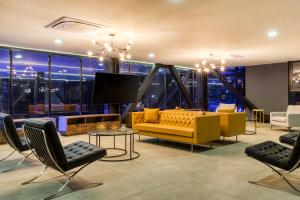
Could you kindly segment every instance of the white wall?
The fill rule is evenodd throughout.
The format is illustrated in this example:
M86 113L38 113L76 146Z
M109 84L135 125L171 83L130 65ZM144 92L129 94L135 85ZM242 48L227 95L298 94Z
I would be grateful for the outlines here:
M246 66L246 97L255 105L259 108L265 109L265 114L268 114L273 111L285 111L287 107L288 103L288 63L274 63L276 64L271 64L251 66Z

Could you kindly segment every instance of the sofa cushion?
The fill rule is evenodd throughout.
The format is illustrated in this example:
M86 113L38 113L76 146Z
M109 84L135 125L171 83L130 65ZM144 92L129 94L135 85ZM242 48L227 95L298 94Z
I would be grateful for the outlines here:
M152 109L144 108L144 122L147 123L158 123L159 113L159 108Z
M272 117L271 121L280 122L286 123L286 117L282 117L276 116L278 117Z
M235 108L219 108L218 111L220 113L234 113L235 112Z
M186 137L193 137L194 129L192 128L180 126L168 125L163 124L147 123L138 123L140 124L135 124L135 129L142 131L144 131L160 133L174 135Z

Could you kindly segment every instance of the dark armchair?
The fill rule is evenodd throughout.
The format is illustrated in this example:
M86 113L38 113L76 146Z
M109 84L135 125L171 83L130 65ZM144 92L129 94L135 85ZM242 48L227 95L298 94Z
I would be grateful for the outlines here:
M291 173L300 166L299 158L300 160L300 138L298 135L294 144L293 149L288 147L271 141L268 141L251 146L245 149L245 153L249 156L255 159L260 161L269 167L280 176L276 179L281 178L291 186L296 192L300 193L299 189L296 188L288 179L286 175ZM266 186L264 184L258 182L252 181L250 183ZM276 169L277 168L287 171L285 173Z
M279 137L280 142L283 143L293 146L294 145L299 134L299 132L292 132L287 134L286 134Z
M106 156L106 150L86 142L81 141L70 144L63 147L58 136L56 129L52 121L28 121L25 122L24 131L26 136L31 142L33 152L36 156L45 166L45 167L38 176L22 184L27 184L38 178L45 170L49 167L62 173L67 179L64 185L58 189L55 193L44 199L51 199L57 196L68 184L74 176L84 168L93 162L105 156ZM71 175L66 172L77 167L81 167ZM94 185L97 186L101 184L101 183Z
M27 144L27 140L23 137L19 137L14 123L12 118L9 114L1 113L0 114L0 130L2 133L4 138L8 145L10 145L13 150L9 155L4 158L3 157L0 161L6 160L16 152L17 152L25 157L14 166L10 168L3 171L1 172L5 172L10 171L21 165L25 160L25 159L29 157L31 153L24 153L29 150L30 150L29 144Z

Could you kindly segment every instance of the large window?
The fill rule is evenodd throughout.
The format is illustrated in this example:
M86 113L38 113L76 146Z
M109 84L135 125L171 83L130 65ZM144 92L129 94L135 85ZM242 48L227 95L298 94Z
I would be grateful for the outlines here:
M216 78L213 75L209 74L208 77L208 109L210 111L215 111L219 104L220 103L227 103L231 104L233 103L237 105L238 111L242 111L244 110L244 106L242 102L241 102ZM243 95L245 95L245 71L244 67L236 67L234 68L229 68L223 73L223 77L234 87Z
M21 118L29 116L44 116L48 115L49 111L48 78L48 74L49 70L48 65L48 54L28 51L18 50L13 50L13 64L12 68L13 73L12 94L12 111L15 118Z
M78 57L69 56L53 55L51 61L51 110L52 114L57 115L63 115L80 114L80 103L81 99L80 97L81 93L80 82L80 76L81 72L80 68L81 66L80 58Z
M103 113L104 113L104 105L92 105L92 97L95 78L95 73L99 72L101 73L102 72L103 73L107 71L107 68L104 63L98 61L98 59L94 58L83 58L82 61L82 114Z
M9 88L10 82L10 61L9 50L7 49L0 49L0 112L4 112L9 113L10 108L9 107L10 102L9 104L10 98L9 100L10 94L10 86Z

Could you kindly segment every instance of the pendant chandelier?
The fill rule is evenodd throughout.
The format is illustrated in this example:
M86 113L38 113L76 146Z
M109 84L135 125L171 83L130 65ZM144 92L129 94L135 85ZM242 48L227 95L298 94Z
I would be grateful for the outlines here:
M225 70L226 59L218 59L214 58L214 54L209 54L209 58L208 59L204 59L201 63L202 64L195 64L195 66L198 72L200 73L205 72L203 73L208 73L212 70L218 70L222 72L226 71Z
M115 34L109 34L109 41L106 42L102 44L96 41L94 41L92 42L100 47L99 54L99 61L103 61L105 57L119 58L122 61L126 59L131 59L131 55L129 52L131 48L133 43L132 40L129 40L126 46L122 48L115 46Z

